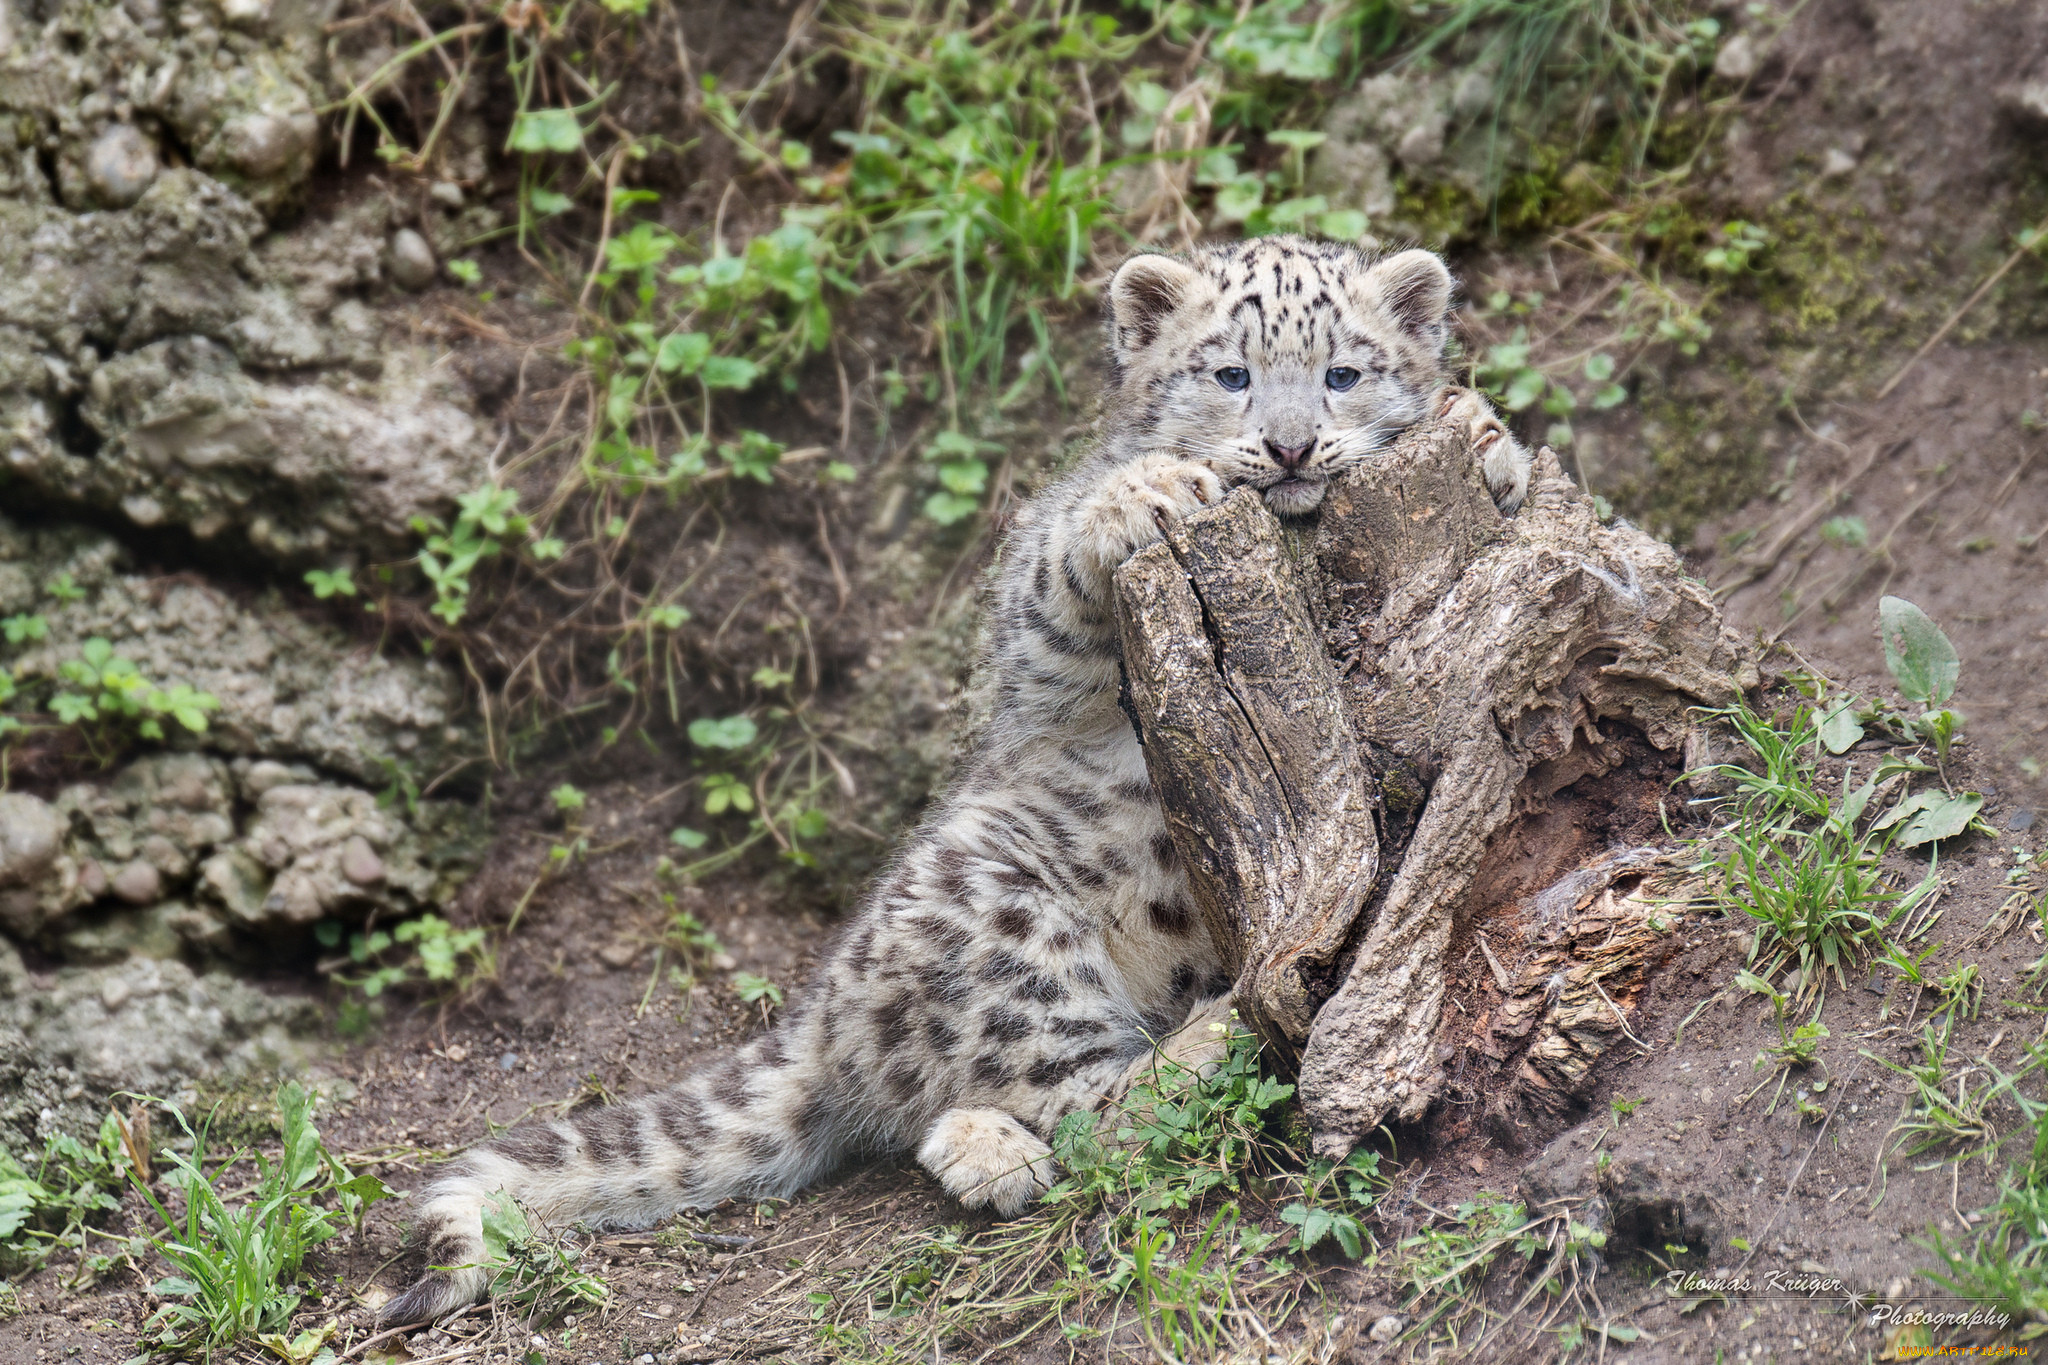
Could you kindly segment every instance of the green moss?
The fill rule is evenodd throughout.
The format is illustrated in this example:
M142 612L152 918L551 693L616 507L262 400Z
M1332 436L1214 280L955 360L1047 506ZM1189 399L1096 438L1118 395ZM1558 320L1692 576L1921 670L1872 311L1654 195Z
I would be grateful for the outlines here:
M195 1102L183 1107L195 1130L207 1122L209 1148L218 1154L274 1142L280 1133L281 1116L276 1100L276 1077L251 1073L231 1077L211 1076L194 1081Z

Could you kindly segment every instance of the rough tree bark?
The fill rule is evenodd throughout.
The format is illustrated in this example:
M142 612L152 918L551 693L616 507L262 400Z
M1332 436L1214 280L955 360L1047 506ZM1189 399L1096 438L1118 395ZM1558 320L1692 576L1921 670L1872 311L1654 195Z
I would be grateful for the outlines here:
M1484 487L1465 427L1448 422L1415 429L1372 465L1340 478L1311 524L1284 526L1246 489L1173 527L1167 541L1133 556L1116 578L1130 711L1204 917L1239 969L1237 1007L1265 1040L1299 1065L1302 1101L1321 1153L1339 1156L1383 1121L1420 1118L1442 1083L1437 1037L1453 926L1483 922L1521 954L1516 970L1544 984L1524 990L1481 939L1507 1007L1481 1048L1497 1061L1524 1047L1516 1083L1546 1093L1529 1107L1552 1111L1608 1042L1627 1035L1625 1008L1601 982L1640 965L1657 935L1655 902L1672 890L1667 876L1652 894L1615 885L1642 881L1656 850L1592 861L1561 926L1495 923L1486 916L1529 906L1471 905L1478 876L1516 827L1574 784L1687 744L1693 707L1726 704L1757 681L1753 664L1673 550L1624 522L1605 524L1545 449L1521 512L1502 518Z

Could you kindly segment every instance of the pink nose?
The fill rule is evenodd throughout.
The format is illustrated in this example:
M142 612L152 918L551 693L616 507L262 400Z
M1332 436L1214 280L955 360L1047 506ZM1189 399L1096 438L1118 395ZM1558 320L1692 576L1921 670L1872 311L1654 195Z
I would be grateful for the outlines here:
M1286 472L1293 473L1302 465L1315 444L1313 440L1298 446L1281 446L1268 439L1265 443L1267 451Z

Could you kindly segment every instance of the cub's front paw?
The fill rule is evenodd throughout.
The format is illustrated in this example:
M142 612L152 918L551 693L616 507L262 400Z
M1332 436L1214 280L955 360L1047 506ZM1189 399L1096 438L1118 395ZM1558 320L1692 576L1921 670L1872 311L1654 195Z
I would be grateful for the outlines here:
M1438 420L1450 420L1464 427L1498 509L1507 516L1516 513L1526 496L1533 456L1504 426L1485 397L1474 389L1448 388L1440 395L1436 413Z
M1085 505L1082 526L1085 553L1106 571L1112 571L1135 551L1160 539L1168 523L1222 499L1222 481L1207 466L1156 454L1115 470Z

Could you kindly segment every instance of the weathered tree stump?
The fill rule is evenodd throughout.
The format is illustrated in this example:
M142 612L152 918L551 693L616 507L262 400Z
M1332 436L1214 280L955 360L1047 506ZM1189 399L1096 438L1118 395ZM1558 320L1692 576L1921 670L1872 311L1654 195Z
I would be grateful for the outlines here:
M1602 1049L1629 1033L1625 1014L1661 932L1656 905L1684 890L1652 876L1656 850L1607 848L1646 822L1693 729L1692 708L1726 703L1757 682L1753 664L1673 550L1624 522L1605 524L1545 449L1521 512L1501 517L1484 486L1464 427L1446 422L1413 430L1373 465L1341 477L1311 523L1284 526L1246 489L1174 527L1166 542L1133 556L1116 578L1129 707L1203 916L1238 968L1237 1007L1281 1057L1299 1063L1301 1097L1320 1153L1339 1156L1383 1121L1419 1119L1441 1088L1447 949L1460 931L1485 953L1498 1002L1462 1002L1489 1017L1457 1038L1514 1076L1527 1115L1560 1112ZM1555 808L1582 796L1604 803L1602 819L1556 827ZM1591 782L1645 764L1659 771L1655 782ZM1573 900L1571 918L1542 924L1544 900Z

